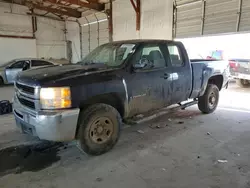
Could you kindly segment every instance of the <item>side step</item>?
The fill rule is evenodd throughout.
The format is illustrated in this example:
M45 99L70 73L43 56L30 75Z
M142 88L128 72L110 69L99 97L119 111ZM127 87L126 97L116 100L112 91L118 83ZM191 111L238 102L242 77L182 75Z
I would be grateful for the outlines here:
M195 105L199 102L198 101L197 99L192 100L194 101L187 102L183 104L179 103L179 106L170 107L166 107L162 109L155 111L155 113L146 117L144 117L140 119L128 119L124 121L127 124L138 124L143 123L156 118L158 117L169 113L170 114L179 110L183 110L187 108L188 107Z

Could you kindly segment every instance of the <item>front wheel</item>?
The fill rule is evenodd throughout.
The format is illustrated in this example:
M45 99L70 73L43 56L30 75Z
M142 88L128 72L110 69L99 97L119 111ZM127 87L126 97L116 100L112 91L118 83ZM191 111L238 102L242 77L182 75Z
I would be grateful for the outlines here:
M121 117L119 113L116 109L109 105L103 104L95 104L86 109L85 111L81 112L80 116L78 136L80 146L82 150L88 154L93 155L100 155L112 149L119 139L122 122Z
M213 84L209 84L206 89L205 94L203 96L199 97L198 102L198 106L200 111L206 114L208 114L213 113L216 109L218 105L219 99L219 90L217 86Z
M238 85L243 88L245 88L250 87L250 81L248 80L241 79L237 79L236 81L237 85Z

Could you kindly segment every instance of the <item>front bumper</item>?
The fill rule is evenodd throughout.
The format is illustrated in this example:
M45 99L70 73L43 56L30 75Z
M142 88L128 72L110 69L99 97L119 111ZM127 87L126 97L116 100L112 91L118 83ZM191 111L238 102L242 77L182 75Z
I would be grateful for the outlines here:
M44 140L57 141L70 141L75 139L76 130L78 121L79 109L60 110L54 111L43 111L37 112L26 107L19 103L18 99L14 96L13 108L13 112L15 117L16 123L18 128L22 130L22 132L30 134Z

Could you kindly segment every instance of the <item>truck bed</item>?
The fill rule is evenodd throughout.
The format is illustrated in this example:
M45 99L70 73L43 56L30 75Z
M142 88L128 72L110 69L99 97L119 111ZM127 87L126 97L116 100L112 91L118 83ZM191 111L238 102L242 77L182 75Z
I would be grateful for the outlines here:
M225 71L229 71L229 62L224 60L224 61L219 60L215 60L197 59L190 59L191 64L193 73L193 90L190 98L194 98L198 96L200 96L201 87L204 85L203 82L204 78L203 77L204 75L202 71L199 70L205 70L205 67L209 67L213 69L213 74L221 74L225 72Z

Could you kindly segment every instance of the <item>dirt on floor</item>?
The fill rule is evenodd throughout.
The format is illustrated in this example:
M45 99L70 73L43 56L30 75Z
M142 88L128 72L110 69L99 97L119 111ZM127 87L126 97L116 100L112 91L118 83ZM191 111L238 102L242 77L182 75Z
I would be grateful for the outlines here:
M113 150L101 156L96 157L88 156L80 151L74 142L68 143L54 143L42 141L22 134L15 128L14 120L12 115L0 116L0 188L7 188L21 187L30 188L53 188L57 187L64 188L72 187L76 188L89 187L116 188L139 187L196 188L206 187L211 188L250 188L250 166L249 162L250 150L250 103L250 89L241 89L232 83L228 89L221 92L220 103L216 112L209 115L204 115L200 113L196 106L175 113L170 116L166 115L142 124L124 127L120 140ZM2 92L4 88L0 88L1 98ZM8 92L12 92L10 86ZM6 91L8 96L12 95Z

